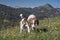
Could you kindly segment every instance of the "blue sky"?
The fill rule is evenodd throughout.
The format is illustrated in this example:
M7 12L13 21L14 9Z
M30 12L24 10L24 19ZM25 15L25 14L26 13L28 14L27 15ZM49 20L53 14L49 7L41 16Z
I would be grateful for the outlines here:
M36 7L43 5L47 3L51 4L52 6L56 8L60 8L60 0L0 0L0 4L2 4L13 7L33 7L31 8Z

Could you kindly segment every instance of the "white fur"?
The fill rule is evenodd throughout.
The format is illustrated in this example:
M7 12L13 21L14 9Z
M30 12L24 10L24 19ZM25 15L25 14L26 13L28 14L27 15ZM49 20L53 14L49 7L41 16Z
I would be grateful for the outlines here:
M26 25L25 23L23 24L22 25L22 20L23 22L25 18L24 17L21 21L20 26L20 32L24 31L23 30L24 25L27 27L28 31L29 33L30 31L29 26L27 22L26 21Z
M32 30L35 30L33 28L35 27L34 23L34 19L31 25L32 26Z
M30 18L35 18L35 15L31 14L31 16L30 14L27 20L32 19Z
M27 22L26 23L25 27L26 26L28 30L29 33L30 31L29 26Z
M23 25L22 22L23 20L24 22L24 18L23 18L20 23L20 32L24 31L23 30L24 23Z
M29 16L27 20L28 21L32 18L36 18L36 16L32 14L30 15ZM31 25L33 31L35 29L33 29L35 26L34 22L35 24L34 19Z
M28 22L26 22L26 24L22 24L22 22L20 24L20 32L22 32L23 28L24 25L27 27L28 31L29 33L30 31L30 30ZM36 16L32 14L28 17L27 21L31 19L29 18L36 18ZM31 25L33 31L34 29L33 28L35 27L34 20L33 21ZM25 19L24 17L21 21L24 21Z
M22 15L24 14L20 14L20 17L24 16Z

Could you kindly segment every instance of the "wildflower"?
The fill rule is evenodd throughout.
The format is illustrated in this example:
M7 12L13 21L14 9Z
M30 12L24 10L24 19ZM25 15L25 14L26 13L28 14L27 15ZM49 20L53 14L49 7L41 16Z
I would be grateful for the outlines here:
M42 32L41 29L40 32Z
M50 27L49 25L48 27Z
M55 30L59 29L55 27Z

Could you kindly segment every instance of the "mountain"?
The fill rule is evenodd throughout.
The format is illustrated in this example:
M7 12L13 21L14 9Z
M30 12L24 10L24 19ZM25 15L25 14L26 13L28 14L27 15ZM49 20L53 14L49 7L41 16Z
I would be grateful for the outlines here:
M37 7L34 8L41 9L48 9L46 10L54 9L52 8L54 7L49 4L45 4L45 5Z
M45 4L45 5L37 7L34 8L35 12L39 13L39 16L46 17L55 16L59 14L59 11L55 8L49 4Z
M26 16L27 19L28 15L32 14L32 13L36 15L39 19L42 18L48 17L55 16L60 14L59 10L60 11L60 10L56 9L58 8L55 8L49 4L45 4L45 5L33 8L15 8L8 6L0 4L0 19L4 19L16 21L20 19L19 14L22 13Z
M60 12L60 8L56 8L59 12Z
M12 18L13 20L14 14L16 14L16 9L5 5L0 4L0 18L4 19L4 18L8 19Z
M54 8L53 7L53 6L50 5L50 4L46 4L41 7L45 8L49 10Z

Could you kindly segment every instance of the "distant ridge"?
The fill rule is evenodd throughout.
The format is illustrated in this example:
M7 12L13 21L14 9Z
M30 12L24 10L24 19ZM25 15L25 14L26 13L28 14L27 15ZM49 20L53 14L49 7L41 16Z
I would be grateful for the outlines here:
M16 21L20 19L19 14L22 13L27 17L28 17L28 15L33 13L34 14L40 19L40 18L44 18L53 16L60 15L60 8L55 8L49 4L46 4L42 6L31 8L15 8L8 6L0 4L0 19L5 19L12 20Z

